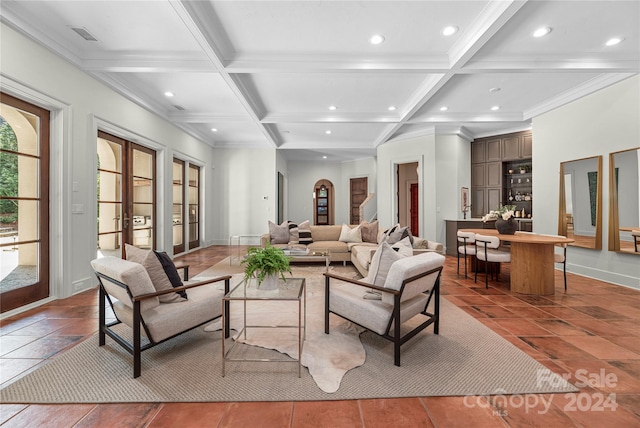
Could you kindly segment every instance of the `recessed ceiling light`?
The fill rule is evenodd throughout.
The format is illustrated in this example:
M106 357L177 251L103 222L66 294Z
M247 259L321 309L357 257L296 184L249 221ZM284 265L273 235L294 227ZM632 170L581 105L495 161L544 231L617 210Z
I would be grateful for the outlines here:
M552 28L550 27L542 27L534 31L533 36L534 37L539 38L537 37L542 37L548 34L552 31Z
M327 159L327 156L325 155L321 157L324 159Z
M369 40L371 44L376 45L381 44L385 40L384 36L379 34L375 34Z
M624 40L624 38L616 37L610 39L604 44L607 46L613 46L618 44Z
M328 135L332 133L332 131L331 130L327 130L324 132Z
M174 93L170 91L167 91L163 94L167 97L173 97L174 95Z
M329 110L333 110L332 111L337 109L338 108L334 105L330 105L332 106L329 106Z
M218 129L216 128L211 128L211 131L214 132L218 132Z
M450 36L454 34L458 31L458 27L456 26L447 26L442 30L442 34L445 36Z
M494 87L489 89L489 92L493 93L498 92L502 89L498 87Z
M442 106L441 108L440 106L440 111L447 111L448 109L448 107L446 106Z
M496 111L500 109L500 106L492 106L491 109L492 111Z
M388 109L390 111L395 111L396 109L396 107L394 106L389 106Z

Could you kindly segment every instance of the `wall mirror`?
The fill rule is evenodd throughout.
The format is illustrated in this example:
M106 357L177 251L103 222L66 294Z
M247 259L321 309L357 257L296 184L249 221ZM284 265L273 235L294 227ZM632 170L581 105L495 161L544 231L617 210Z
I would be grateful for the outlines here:
M576 240L570 245L585 248L602 249L602 156L597 156L564 162L560 164L559 208L558 229L558 234Z
M612 153L609 156L609 237L609 250L624 253L640 255L640 147Z

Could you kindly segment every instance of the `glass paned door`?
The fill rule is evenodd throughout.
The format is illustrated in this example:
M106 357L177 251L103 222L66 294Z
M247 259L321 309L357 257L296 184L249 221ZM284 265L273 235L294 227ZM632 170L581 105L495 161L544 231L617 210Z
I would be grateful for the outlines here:
M189 186L188 191L189 205L188 209L189 223L189 249L200 247L200 237L199 233L200 219L200 169L198 166L189 164Z
M98 166L97 189L98 216L97 221L98 225L97 256L109 255L124 257L124 244L128 243L142 248L155 249L155 174L155 151L103 132L99 131L97 142Z
M184 220L185 168L185 162L174 158L173 163L173 179L172 184L173 200L172 217L173 239L173 253L178 254L185 251L185 236Z
M49 111L1 93L2 99L0 106L0 289L1 312L5 312L49 296L49 188L48 184L49 168Z

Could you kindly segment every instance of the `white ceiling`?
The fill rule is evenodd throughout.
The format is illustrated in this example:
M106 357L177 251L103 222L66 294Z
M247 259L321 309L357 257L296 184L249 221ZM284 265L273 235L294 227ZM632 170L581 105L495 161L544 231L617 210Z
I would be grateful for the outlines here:
M199 139L215 147L278 147L289 160L345 160L375 155L375 147L391 140L438 133L456 133L471 138L526 129L533 117L640 72L640 1L298 1L22 1L2 0L2 21L20 30L146 108L167 119ZM98 41L86 41L72 30L73 26L87 29ZM532 32L543 25L553 28L549 35L539 38L532 37ZM447 38L440 33L446 25L458 26L459 32ZM378 46L367 41L373 34L382 34L386 40ZM619 45L607 47L604 42L613 37L625 38ZM166 98L164 91L174 92L174 98Z

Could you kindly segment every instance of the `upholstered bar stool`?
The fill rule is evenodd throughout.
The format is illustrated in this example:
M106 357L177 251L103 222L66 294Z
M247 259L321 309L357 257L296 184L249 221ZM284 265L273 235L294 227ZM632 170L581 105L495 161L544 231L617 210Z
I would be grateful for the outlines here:
M458 243L457 250L457 272L459 275L459 271L460 263L459 261L461 254L464 258L464 270L465 278L467 278L467 256L476 256L475 233L471 232L465 232L458 230L457 233L457 239ZM477 262L476 267L477 269Z
M510 263L510 252L507 250L500 249L500 239L495 236L476 234L475 236L476 252L476 259L485 262L485 285L488 289L488 267L489 263ZM477 282L477 274L478 268L475 273L474 282ZM496 275L496 279L499 280L499 271Z

